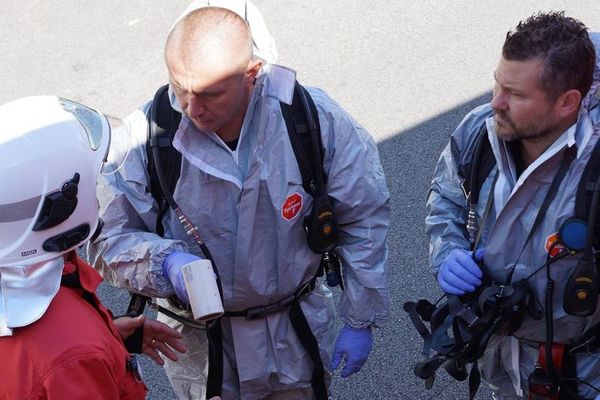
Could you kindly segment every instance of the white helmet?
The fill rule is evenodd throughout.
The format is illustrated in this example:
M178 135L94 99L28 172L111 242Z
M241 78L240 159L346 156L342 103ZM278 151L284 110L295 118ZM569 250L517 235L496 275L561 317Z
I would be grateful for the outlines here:
M110 140L110 126L106 118L96 111L75 102L54 96L37 96L24 98L0 105L0 267L31 265L55 258L86 242L97 230L99 208L96 196L96 182L103 162L107 157Z

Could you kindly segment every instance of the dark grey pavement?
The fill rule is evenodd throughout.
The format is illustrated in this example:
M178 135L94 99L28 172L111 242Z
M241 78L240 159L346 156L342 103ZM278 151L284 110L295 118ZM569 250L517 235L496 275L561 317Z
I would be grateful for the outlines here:
M466 399L468 388L441 375L432 391L425 391L422 383L412 373L412 366L419 356L421 342L401 308L404 301L421 297L436 298L439 292L427 266L427 240L424 230L425 198L434 164L452 130L469 110L489 99L494 70L506 31L523 18L539 10L567 10L567 14L578 17L595 31L600 31L600 2L596 0L562 1L553 0L521 1L379 1L256 0L277 43L281 63L296 69L301 83L323 88L355 116L376 138L392 197L393 215L390 243L392 316L388 327L376 334L376 347L361 373L346 380L336 377L333 386L335 399ZM162 60L162 46L170 25L189 2L182 0L165 1L155 0L87 0L25 1L3 0L0 16L0 71L3 87L0 93L0 103L30 94L56 94L84 102L114 116L124 117L152 95L155 89L168 78ZM145 362L145 379L150 389L150 399L171 399L173 395L161 369ZM104 286L101 292L104 299L117 313L123 311L127 302L127 294ZM489 392L482 388L478 398L489 398Z

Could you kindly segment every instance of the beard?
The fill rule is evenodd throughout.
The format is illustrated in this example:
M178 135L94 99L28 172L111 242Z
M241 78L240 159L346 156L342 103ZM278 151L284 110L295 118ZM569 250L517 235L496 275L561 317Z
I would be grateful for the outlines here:
M495 133L499 139L509 142L519 140L528 140L535 141L545 138L556 130L556 125L549 119L547 120L531 121L518 125L503 111L496 109L494 117Z

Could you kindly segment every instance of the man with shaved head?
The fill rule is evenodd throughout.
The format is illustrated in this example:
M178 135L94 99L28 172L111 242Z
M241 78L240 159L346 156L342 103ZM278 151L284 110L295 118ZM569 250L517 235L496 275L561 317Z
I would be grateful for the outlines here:
M255 55L258 42L252 23L226 8L204 7L188 14L177 22L167 40L165 52L173 108L183 113L172 146L181 153L180 174L172 194L180 210L196 225L212 256L221 285L225 315L207 326L207 332L180 325L189 348L201 347L208 332L210 347L206 397L218 395L225 399L328 399L332 372L343 362L342 378L360 371L372 348L372 329L383 325L388 318L387 237L389 222L389 196L375 144L367 132L324 92L310 87L306 92L315 105L322 144L322 167L326 180L324 188L337 218L340 239L330 257L340 257L344 290L341 294L340 316L344 326L337 335L331 289L325 285L321 260L326 256L311 250L303 222L316 207L314 182L305 186L283 112L297 97L296 73ZM206 255L187 235L174 209L168 209L161 221L162 237L156 233L158 206L150 191L147 149L148 105L126 120L125 128L130 130L135 146L121 170L100 184L105 231L91 249L98 268L128 289L156 297L176 296L180 315L191 319L182 267ZM204 382L201 368L206 362L199 356L188 358L187 369L168 374L175 387L182 387L181 381L191 382L188 394L178 390L179 398L204 398L193 385Z
M225 142L237 139L239 135L246 108L252 92L255 79L263 62L259 59L253 60L252 36L249 28L245 21L236 14L224 8L211 7L206 9L190 13L176 25L167 39L165 57L170 77L170 84L184 113L197 128L205 132L215 132Z

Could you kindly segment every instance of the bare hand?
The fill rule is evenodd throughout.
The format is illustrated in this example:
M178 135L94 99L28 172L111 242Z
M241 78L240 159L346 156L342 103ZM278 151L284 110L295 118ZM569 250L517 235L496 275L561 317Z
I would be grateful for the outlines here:
M162 366L164 362L160 354L161 353L166 357L173 361L179 360L173 349L181 353L185 353L187 349L186 345L181 341L182 335L174 329L158 321L151 319L147 319L143 314L135 318L129 317L121 317L113 321L117 328L122 338L125 339L132 335L137 328L143 325L142 352L150 357L153 361Z

